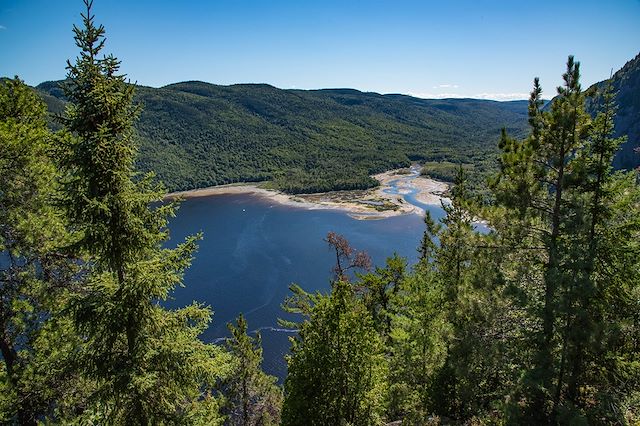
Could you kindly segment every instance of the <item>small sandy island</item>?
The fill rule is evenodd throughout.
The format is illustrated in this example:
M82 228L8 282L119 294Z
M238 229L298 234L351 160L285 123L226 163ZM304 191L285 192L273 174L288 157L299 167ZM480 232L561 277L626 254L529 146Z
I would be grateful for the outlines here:
M413 166L409 169L392 170L372 176L381 183L379 187L367 190L349 191L336 191L324 193L291 195L265 188L260 184L236 184L216 186L200 189L171 193L167 195L167 199L205 197L226 194L252 194L263 197L280 204L308 209L337 209L347 211L350 216L356 219L377 219L409 213L424 214L423 209L406 201L403 196L411 193L418 203L430 205L439 205L449 187L447 183L436 181L419 175L420 170L419 166Z

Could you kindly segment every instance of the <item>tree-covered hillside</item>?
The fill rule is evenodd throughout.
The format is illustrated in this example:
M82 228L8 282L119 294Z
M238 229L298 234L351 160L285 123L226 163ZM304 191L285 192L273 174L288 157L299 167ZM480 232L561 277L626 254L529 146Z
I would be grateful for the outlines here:
M403 95L383 95L350 89L286 90L263 84L245 84L222 86L201 82L182 82L159 88L137 86L135 101L144 107L136 127L141 145L138 167L144 171L154 171L170 190L182 190L236 182L269 181L272 186L291 193L366 188L378 184L369 175L389 169L407 166L411 161L465 163L476 165L470 177L477 188L495 168L495 145L503 126L511 134L523 137L526 124L526 101L502 102L467 99L426 100ZM612 80L617 102L616 135L629 135L614 161L614 167L629 169L640 166L640 157L635 150L640 144L640 54L612 76ZM52 113L62 113L65 99L59 82L45 82L37 87ZM586 92L588 110L595 112L599 101L591 98L605 81L594 84Z
M200 82L183 82L161 88L137 87L135 101L143 105L143 111L136 125L140 138L141 150L138 165L144 171L154 171L170 190L181 190L242 181L271 181L275 187L290 192L319 192L328 190L366 188L377 184L369 175L389 169L408 165L412 161L446 161L476 163L493 156L501 128L506 127L512 134L522 135L526 125L526 101L502 102L466 99L428 100L401 95L383 95L348 89L312 90L284 90L261 84L221 86ZM64 97L59 82L46 82L38 86L51 111L61 111Z

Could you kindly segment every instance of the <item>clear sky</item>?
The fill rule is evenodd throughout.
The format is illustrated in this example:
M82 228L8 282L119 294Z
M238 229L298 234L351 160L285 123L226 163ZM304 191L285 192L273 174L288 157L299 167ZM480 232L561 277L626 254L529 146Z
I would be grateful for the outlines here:
M606 78L640 52L640 0L521 1L473 0L371 0L190 0L95 0L94 7L97 22L105 25L107 33L107 51L122 60L122 71L139 84L157 87L178 81L199 80L220 84L247 83L268 83L281 88L301 88L308 89L346 87L382 93L401 93L424 97L474 97L496 99L525 98L536 75L540 77L546 97L551 97L560 81L567 55L572 54L582 63L583 87ZM81 24L79 13L84 9L81 0L0 0L0 76L18 75L30 84L65 78L65 60L78 55L71 33L72 24Z

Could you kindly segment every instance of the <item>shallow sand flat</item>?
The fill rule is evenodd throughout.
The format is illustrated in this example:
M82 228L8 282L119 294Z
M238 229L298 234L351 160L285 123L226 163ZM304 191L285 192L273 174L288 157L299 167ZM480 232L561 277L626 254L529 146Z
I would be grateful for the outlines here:
M204 197L225 194L252 194L266 198L279 204L308 209L336 209L347 211L351 217L363 220L379 219L392 216L411 213L422 214L422 209L404 201L402 194L410 193L415 188L417 189L416 200L426 204L440 205L443 193L448 189L448 184L420 176L416 177L396 170L392 170L372 176L380 182L380 187L364 191L336 191L327 193L290 195L261 187L257 184L236 184L216 186L188 191L175 192L167 195L166 199ZM396 184L399 194L390 194L383 192L390 187L389 183L395 180L402 180ZM376 210L376 204L392 207L381 211Z

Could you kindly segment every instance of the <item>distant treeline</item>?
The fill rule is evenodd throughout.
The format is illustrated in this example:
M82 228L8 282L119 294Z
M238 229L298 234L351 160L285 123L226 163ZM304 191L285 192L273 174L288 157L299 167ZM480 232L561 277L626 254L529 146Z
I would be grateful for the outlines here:
M465 99L428 100L401 95L382 95L347 89L305 90L284 90L262 84L248 84L221 86L200 82L183 82L159 88L137 87L134 101L144 107L136 126L141 151L136 163L141 171L154 171L171 192L237 182L270 181L273 187L290 193L369 188L377 184L369 175L418 162L444 162L472 164L477 168L469 173L473 187L486 195L482 184L491 172L496 170L495 147L502 127L515 136L525 136L527 121L526 101L502 102ZM640 106L640 54L613 76L612 82L619 110L616 119L616 135L627 135L628 139L614 161L615 167L630 169L640 165L640 156L634 150L640 142L640 120L636 120ZM45 82L37 87L51 111L60 114L64 108L64 95L59 82ZM590 99L602 82L586 89L588 110L594 114L598 103ZM451 172L443 172L442 178L451 179Z
M495 155L495 146L503 126L516 135L524 135L526 124L526 101L502 102L466 99L428 100L401 95L382 95L343 89L306 91L278 89L268 85L247 85L219 86L201 82L183 82L161 88L137 87L134 102L144 107L135 125L141 150L136 164L143 171L154 171L170 191L183 190L239 182L270 181L273 187L291 193L370 188L378 184L370 175L424 161L442 161L476 163ZM65 97L59 82L46 82L37 87L52 112L62 112Z

